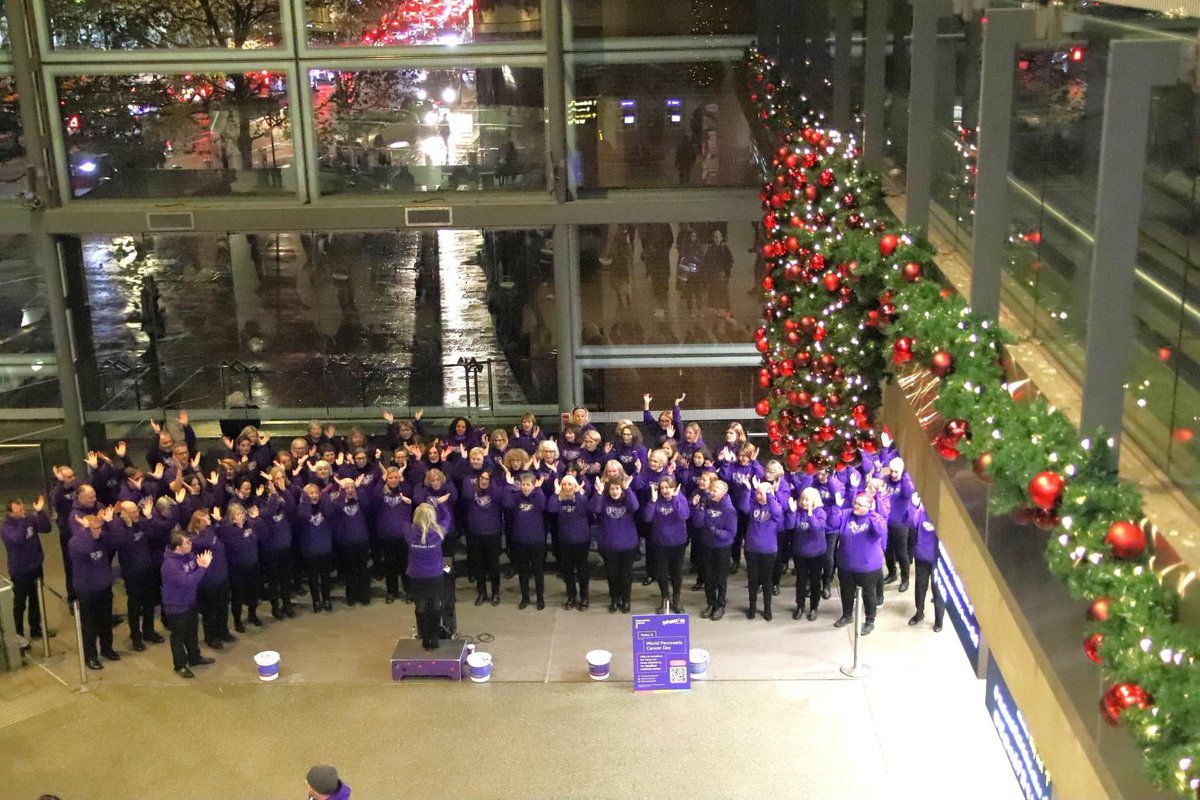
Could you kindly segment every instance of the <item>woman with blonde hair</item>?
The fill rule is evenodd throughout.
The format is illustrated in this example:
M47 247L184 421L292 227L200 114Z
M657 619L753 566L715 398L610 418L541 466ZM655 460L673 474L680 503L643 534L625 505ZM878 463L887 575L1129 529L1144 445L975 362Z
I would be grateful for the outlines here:
M415 604L415 614L418 633L426 650L432 650L438 648L441 617L441 597L443 589L444 556L442 547L446 532L438 523L436 510L431 504L423 503L414 508L412 524L406 534L409 550L407 571Z

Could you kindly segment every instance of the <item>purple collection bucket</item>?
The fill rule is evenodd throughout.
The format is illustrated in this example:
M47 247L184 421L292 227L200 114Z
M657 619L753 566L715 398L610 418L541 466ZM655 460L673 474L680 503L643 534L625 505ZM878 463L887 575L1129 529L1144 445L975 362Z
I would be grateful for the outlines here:
M467 656L467 664L471 681L476 682L485 682L490 679L492 668L492 655L482 652L474 652Z
M276 680L279 674L280 660L280 654L276 651L264 651L256 654L254 658L257 668L260 680L265 681L272 681Z
M589 673L590 678L594 680L607 680L610 674L610 670L612 655L611 651L603 650L593 650L586 653L585 657L588 665Z

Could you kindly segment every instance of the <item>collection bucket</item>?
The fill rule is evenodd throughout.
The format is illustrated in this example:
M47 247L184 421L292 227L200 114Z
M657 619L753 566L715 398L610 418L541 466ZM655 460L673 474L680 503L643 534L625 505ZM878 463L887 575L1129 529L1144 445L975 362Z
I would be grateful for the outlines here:
M467 664L471 681L479 683L489 681L492 669L492 657L489 653L481 652L472 652L467 657Z
M701 677L706 675L708 667L709 657L708 651L700 648L692 648L689 653L688 669L689 673L692 677Z
M609 678L612 653L606 650L601 649L588 651L585 656L588 665L589 675L593 680L605 680Z
M279 675L280 655L277 651L264 651L256 654L254 658L257 668L260 680L265 681L275 681Z

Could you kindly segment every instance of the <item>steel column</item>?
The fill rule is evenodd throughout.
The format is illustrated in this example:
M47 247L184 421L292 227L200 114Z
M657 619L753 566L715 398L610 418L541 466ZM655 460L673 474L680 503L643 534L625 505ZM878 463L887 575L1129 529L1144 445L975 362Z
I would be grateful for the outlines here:
M908 135L905 226L924 232L927 226L931 193L932 147L934 132L934 110L937 91L937 73L938 51L937 32L938 20L951 12L949 0L913 0L913 10Z
M554 298L557 333L557 387L559 407L569 410L581 401L580 393L582 384L577 378L581 373L576 360L581 335L578 312L580 301L578 274L578 227L567 225L555 225L553 232L554 268Z
M886 128L885 110L888 19L891 4L890 0L866 0L866 20L863 115L864 119L863 146L863 158L866 168L875 171L882 171L885 150Z
M834 47L832 99L832 124L835 129L845 132L850 132L852 123L851 112L853 11L853 0L834 0Z

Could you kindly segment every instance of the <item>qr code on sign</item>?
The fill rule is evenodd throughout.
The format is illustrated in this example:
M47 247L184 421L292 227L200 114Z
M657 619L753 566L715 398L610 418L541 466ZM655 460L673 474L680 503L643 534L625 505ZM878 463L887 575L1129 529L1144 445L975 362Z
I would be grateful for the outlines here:
M669 672L669 683L674 684L678 684L687 683L687 669L684 665L677 667L670 667Z

